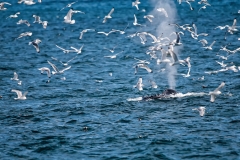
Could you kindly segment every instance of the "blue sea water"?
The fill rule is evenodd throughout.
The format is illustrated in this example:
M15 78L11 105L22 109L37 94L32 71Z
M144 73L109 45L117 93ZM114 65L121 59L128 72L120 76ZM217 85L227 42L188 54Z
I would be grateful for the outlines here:
M240 139L239 72L227 71L211 75L204 72L220 70L221 66L215 63L223 61L230 66L240 66L239 52L230 55L226 61L215 55L229 55L224 51L219 51L220 47L232 43L226 48L233 50L240 47L238 39L240 35L238 31L227 35L227 39L224 38L226 30L214 29L218 26L232 25L235 17L239 26L239 19L240 1L236 0L208 1L212 5L199 11L200 5L196 1L191 3L194 9L191 11L188 4L183 1L180 6L176 0L142 1L139 5L139 10L132 6L132 1L122 1L108 0L96 1L80 0L71 6L75 10L82 10L85 14L76 13L71 17L77 22L73 24L65 24L63 18L67 13L69 8L59 11L71 1L44 1L32 5L18 4L17 1L9 0L12 5L3 5L8 10L0 11L1 22L0 51L0 84L1 88L0 111L0 159L164 159L240 159ZM164 64L157 65L156 60L146 53L149 47L154 45L151 38L147 36L147 41L144 45L137 36L130 38L128 36L137 32L148 32L159 37L161 32L173 39L175 35L171 36L164 31L183 31L173 26L159 26L162 22L168 23L189 24L195 23L198 28L198 33L209 33L207 37L199 36L198 40L193 39L187 30L181 37L182 45L173 47L180 58L191 57L191 68L190 77L184 77L178 74L187 74L187 66L176 65L175 88L182 96L164 100L140 101L128 101L138 97L159 93L170 87L167 71L163 72ZM69 63L70 68L61 75L52 75L50 83L45 83L48 79L47 74L40 74L39 68L48 67L53 70L47 61L54 63L59 69L66 68L61 63L52 59L54 57L61 61L66 62L77 55L77 57ZM150 73L143 69L139 69L137 74L134 74L134 66L137 62L134 58L150 61L149 67L154 71ZM216 97L215 103L211 103L208 93L218 87L223 80L226 84L222 90L222 94ZM15 100L16 94L10 91L13 89L28 91L27 100ZM78 55L72 52L65 54L56 45L68 49L72 46L79 49L84 44L82 53ZM32 14L40 16L42 20L48 21L48 25L45 30L41 24L33 23ZM112 29L118 29L123 30L127 25L126 34L112 33L107 36L96 33L100 31L108 32ZM212 50L205 50L199 41L204 38L210 43L216 40ZM39 44L41 53L37 53L34 47L27 43L37 38L43 42ZM200 106L206 106L206 114L202 117L192 109ZM143 78L143 92L133 87L137 82L139 77ZM155 9L168 6L169 19ZM112 15L112 19L108 19L106 23L102 23L104 16L108 14L112 7L116 8ZM21 33L29 31L33 33L31 37L25 37L15 40ZM145 27L133 26L134 14ZM23 85L18 85L16 81L11 80L15 71L18 75ZM142 17L148 14L153 14L154 18L152 24ZM21 19L28 20L32 26L15 24ZM96 30L84 33L83 38L79 39L80 32L87 28ZM21 13L18 18L5 19L10 15L17 12ZM157 90L152 88L148 80L154 80L158 86ZM105 57L123 51L113 59ZM112 48L116 46L115 52L112 53L103 48ZM157 50L158 57L162 54ZM204 80L198 80L204 75ZM63 76L67 80L62 80Z

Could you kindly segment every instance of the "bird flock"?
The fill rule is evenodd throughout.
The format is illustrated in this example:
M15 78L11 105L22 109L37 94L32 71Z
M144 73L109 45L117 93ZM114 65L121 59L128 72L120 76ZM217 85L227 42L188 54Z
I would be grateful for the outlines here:
M119 36L125 35L125 38L129 39L140 45L145 46L146 50L146 59L140 59L136 57L134 59L136 63L133 64L133 72L136 76L141 68L149 74L156 74L155 70L151 69L148 64L153 63L162 67L160 71L163 72L171 72L165 68L174 68L177 66L187 67L188 69L186 74L177 74L173 76L180 75L184 78L189 78L191 75L191 63L191 56L181 60L178 52L180 47L184 46L184 42L182 42L182 36L188 36L205 51L212 51L218 48L220 49L216 55L223 62L216 61L216 65L220 64L220 69L216 71L205 71L206 74L216 74L220 72L224 72L230 70L237 73L240 68L232 64L225 63L229 56L234 56L240 51L240 47L233 50L231 50L227 47L232 44L227 42L229 36L234 36L238 31L237 18L233 16L232 24L226 24L223 26L217 26L212 30L222 30L227 44L224 46L217 46L218 39L215 40L209 43L206 39L212 33L198 33L197 22L191 22L188 24L179 24L175 22L172 22L170 11L166 8L162 7L155 8L155 12L145 14L146 10L141 5L141 1L137 0L132 2L132 7L135 11L135 14L131 15L132 20L132 24L126 22L126 26L123 30L117 29L113 29L107 32L97 30L96 27L83 29L79 34L79 42L90 32L108 37L109 35L114 33ZM56 43L54 47L65 54L72 53L76 53L76 55L65 63L54 57L45 61L50 65L39 68L35 68L42 74L46 73L48 78L46 82L50 83L51 77L57 74L62 74L66 71L71 69L69 63L78 57L83 52L84 44L79 48L71 46L72 47L66 49ZM176 4L180 7L184 7L184 3L188 5L189 15L192 12L202 13L213 6L206 0L197 1L193 0L177 0ZM75 1L65 5L63 8L59 7L59 12L65 12L68 10L65 16L59 18L62 18L62 23L70 25L76 25L77 20L73 18L74 14L80 14L85 15L89 13L73 9L74 5L82 3L79 1ZM26 20L21 19L21 12L14 13L5 17L8 20L20 18L16 24L20 26L26 25L28 28L35 23L42 24L44 30L46 29L50 23L46 20L42 21L40 16L35 14L31 16L34 18L33 24ZM164 31L157 32L144 31L148 25L152 25L156 21L160 21L155 17L160 17L168 23L163 27L170 28L173 32L169 34L164 33ZM107 26L110 20L115 18L114 13L118 8L116 7L112 7L110 11L106 12L106 15L100 15L102 25L103 24ZM210 98L210 102L214 102L217 96L221 94L221 89L225 86L225 82L221 82L219 86L213 91L209 92ZM105 47L101 49L107 50L113 54L111 55L103 56L106 58L115 59L120 54L124 54L124 49L118 53L114 53L116 48L121 45L115 45L113 48ZM38 54L41 54L41 40L38 38L27 43L33 46ZM137 79L137 84L132 86L140 91L144 90L143 78L142 76ZM11 9L11 4L7 2L0 2L0 13ZM14 41L18 41L27 36L31 37L33 34L30 30L19 34ZM23 94L20 90L12 89L11 91L17 93L17 98L13 98L16 99L25 100L27 92ZM32 0L18 0L18 5L36 5L37 3ZM17 81L20 86L22 82L18 77L18 75L15 71L12 79L10 80ZM205 107L193 108L199 112L202 117L205 112ZM153 79L147 81L153 88L158 88L158 86ZM58 62L65 68L59 69L52 61ZM137 14L142 11L145 15L141 17ZM130 28L135 30L134 34L129 32ZM197 5L198 9L192 8L193 4ZM38 0L38 4L42 4L42 0ZM235 12L240 15L240 10ZM204 76L200 78L204 81ZM139 23L145 21L144 24ZM218 53L225 53L221 55ZM112 76L112 73L108 75ZM64 76L62 79L66 79Z

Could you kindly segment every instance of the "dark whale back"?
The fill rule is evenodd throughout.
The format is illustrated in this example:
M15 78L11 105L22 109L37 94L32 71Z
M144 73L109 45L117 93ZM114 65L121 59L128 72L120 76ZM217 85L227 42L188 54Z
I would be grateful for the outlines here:
M145 100L158 99L169 98L168 94L169 95L174 95L178 93L174 90L172 89L167 89L161 94L159 94L148 96L143 97L143 100Z
M171 89L167 89L161 94L166 95L173 95L171 94L175 95L177 92L175 90Z

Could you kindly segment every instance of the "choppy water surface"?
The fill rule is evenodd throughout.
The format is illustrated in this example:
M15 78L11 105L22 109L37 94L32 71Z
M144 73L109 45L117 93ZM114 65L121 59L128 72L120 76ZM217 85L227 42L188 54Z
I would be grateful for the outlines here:
M71 1L44 1L32 5L18 4L17 1L7 1L13 5L3 5L8 10L0 11L1 23L0 50L0 82L1 86L0 113L1 124L0 135L0 153L1 159L239 159L240 148L239 83L239 72L234 72L230 70L213 74L204 73L222 69L216 61L223 62L230 66L235 65L237 70L240 65L239 52L229 55L226 61L215 55L227 56L227 51L219 51L221 47L231 43L227 48L233 50L240 47L238 39L240 36L238 30L232 34L227 34L227 40L224 39L226 30L214 29L218 26L231 25L236 17L238 27L240 3L238 0L208 1L212 5L199 11L201 5L196 2L191 3L194 10L192 11L187 3L183 2L180 6L177 1L168 0L150 1L142 1L139 5L139 11L128 1L79 1L72 5L72 9L84 11L85 14L76 13L71 17L76 20L76 24L67 24L63 22L63 18L67 13L69 8L59 11ZM181 39L182 45L173 47L181 60L191 56L191 68L190 77L184 77L179 74L186 74L188 70L187 66L178 65L174 66L176 72L173 77L168 76L168 70L163 71L165 64L157 65L156 60L146 53L153 44L149 35L144 45L137 36L130 39L129 35L145 31L157 36L164 35L173 40L177 36L168 34L175 31L182 31ZM39 68L48 67L53 70L47 61L52 61L60 70L65 67L59 62L52 59L53 57L65 63L76 55L78 56L69 63L70 68L61 75L52 75L50 83L45 83L48 79L46 74L40 74ZM179 92L178 96L163 100L139 101L139 97L159 93L170 87L174 87ZM198 29L198 33L209 33L207 37L199 36L197 40L192 38L190 33L169 25L169 23L190 24L195 23ZM150 73L140 68L135 75L134 66L137 62L134 58L150 61L149 67L154 71ZM217 97L215 102L211 103L208 93L218 87L223 80L226 84L222 89L222 94ZM55 45L68 49L72 46L79 49L84 44L82 53L78 55L72 52L65 54ZM28 92L26 100L14 100L17 96L11 89L16 89ZM33 23L33 14L37 15L49 22L45 30L41 24ZM129 25L124 34L112 33L107 36L96 33L101 31L108 32L112 29L124 30ZM212 50L205 50L199 40L206 39L210 44L216 40ZM27 43L37 38L41 39L39 54L34 47ZM106 23L102 23L103 18L113 7L115 8L111 18ZM133 87L137 82L140 76L143 80L143 92ZM206 106L206 113L202 118L198 112L191 109ZM23 85L18 85L16 81L10 80L16 71ZM15 40L20 34L28 31L32 32L32 37L25 37ZM164 8L168 11L168 19L155 9ZM28 20L32 26L15 24L21 19ZM96 31L84 33L83 38L79 39L80 31L88 28ZM155 17L151 23L142 17L150 13ZM133 26L134 16L135 13L139 23L146 26ZM6 19L9 15L14 14L19 11L21 13L18 18L12 18ZM157 89L152 88L148 80L153 80L158 85ZM122 51L115 59L105 57ZM103 47L110 48L116 47L115 52L111 53ZM161 58L161 51L156 51L157 58ZM163 46L164 50L169 46ZM198 79L204 76L204 80Z

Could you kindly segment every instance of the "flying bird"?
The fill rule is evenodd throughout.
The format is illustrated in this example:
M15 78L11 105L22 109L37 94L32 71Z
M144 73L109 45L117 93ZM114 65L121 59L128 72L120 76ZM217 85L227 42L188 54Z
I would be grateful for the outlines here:
M106 23L107 19L113 18L111 16L111 15L114 11L114 6L109 13L107 14L109 15L107 15L103 18L103 22L101 23Z

